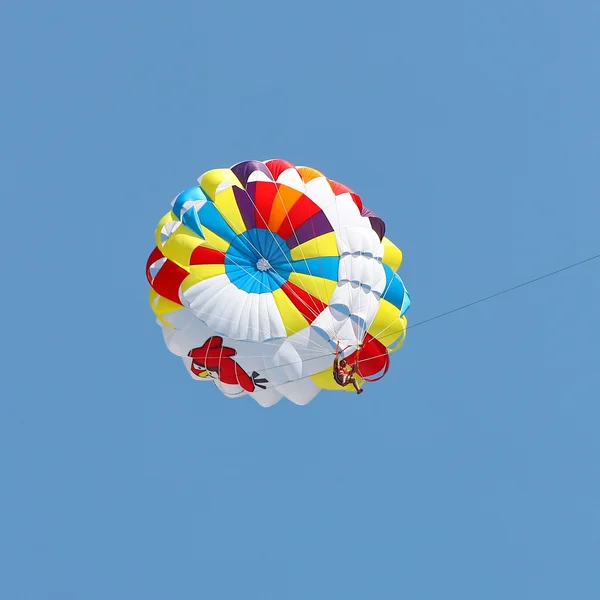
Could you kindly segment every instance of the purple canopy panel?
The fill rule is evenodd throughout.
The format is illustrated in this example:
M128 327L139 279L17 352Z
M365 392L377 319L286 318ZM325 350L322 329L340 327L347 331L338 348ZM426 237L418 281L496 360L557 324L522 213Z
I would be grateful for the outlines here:
M231 170L239 180L245 188L249 177L254 171L260 171L268 176L269 179L273 180L273 177L268 168L262 162L253 160L241 162L231 167Z
M385 235L386 227L384 221L369 209L363 206L363 208L361 212L361 216L368 217L372 228L377 234L381 241Z

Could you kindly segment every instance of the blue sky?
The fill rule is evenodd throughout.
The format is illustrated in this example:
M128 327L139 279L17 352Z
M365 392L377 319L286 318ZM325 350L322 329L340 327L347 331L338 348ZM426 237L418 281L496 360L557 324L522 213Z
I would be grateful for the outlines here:
M144 268L155 225L173 197L206 170L248 159L280 158L315 167L350 186L387 222L388 234L405 252L401 274L412 296L412 323L598 253L600 126L600 4L591 1L399 2L357 4L327 1L301 3L13 2L0 9L0 46L3 53L0 152L0 180L4 207L0 443L0 595L8 600L210 599L407 598L416 600L595 599L600 596L600 504L598 356L600 265L597 261L410 331L386 378L359 396L324 392L303 409L285 401L266 411L248 398L235 402L192 380L165 347L148 305Z

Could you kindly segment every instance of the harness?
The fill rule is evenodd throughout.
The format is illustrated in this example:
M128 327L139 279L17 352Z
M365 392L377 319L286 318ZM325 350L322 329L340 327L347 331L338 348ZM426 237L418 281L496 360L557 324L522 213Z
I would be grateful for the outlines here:
M344 380L343 376L337 368L333 368L333 375L334 379L338 385L343 386L345 386L347 382L345 381Z
M356 367L355 373L359 376L366 382L374 382L378 381L384 377L388 371L390 366L390 361L389 354L386 353L384 359L385 363L381 372L370 377L364 376L360 371L359 360L360 352L362 348L362 345L357 348L355 361ZM332 370L334 371L333 375L335 380L339 385L343 386L347 384L343 379L343 375L335 368ZM339 343L336 348L336 360L345 349L339 350ZM369 360L368 358L364 360Z

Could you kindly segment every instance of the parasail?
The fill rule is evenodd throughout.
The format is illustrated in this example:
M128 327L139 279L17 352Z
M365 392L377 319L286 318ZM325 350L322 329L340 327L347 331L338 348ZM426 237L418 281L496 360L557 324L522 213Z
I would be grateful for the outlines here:
M296 167L285 160L244 161L228 169L213 169L203 174L195 186L178 193L156 230L156 246L147 259L146 273L150 288L150 304L169 350L182 359L189 374L199 381L212 381L226 397L249 395L264 407L271 406L284 397L301 406L311 401L322 389L352 391L384 376L389 367L389 355L404 343L410 298L398 273L403 253L386 237L384 221L362 205L360 197L349 188L308 167Z

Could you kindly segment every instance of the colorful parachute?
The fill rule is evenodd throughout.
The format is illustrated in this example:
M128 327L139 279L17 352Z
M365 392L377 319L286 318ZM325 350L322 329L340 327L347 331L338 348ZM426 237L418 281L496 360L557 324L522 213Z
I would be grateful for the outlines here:
M332 367L336 353L358 367L357 380L362 383L383 377L389 367L389 354L404 342L407 324L405 313L411 301L397 272L403 258L400 250L385 237L385 222L364 207L358 194L309 167L297 167L283 160L241 162L233 167L208 171L198 179L199 185L181 192L172 202L172 209L161 219L156 231L156 246L148 258L146 271L150 287L150 302L169 350L182 358L190 375L200 381L211 381L228 397L250 394L261 406L271 406L284 397L299 405L309 403L321 390L353 390L352 386L340 387L333 378Z

